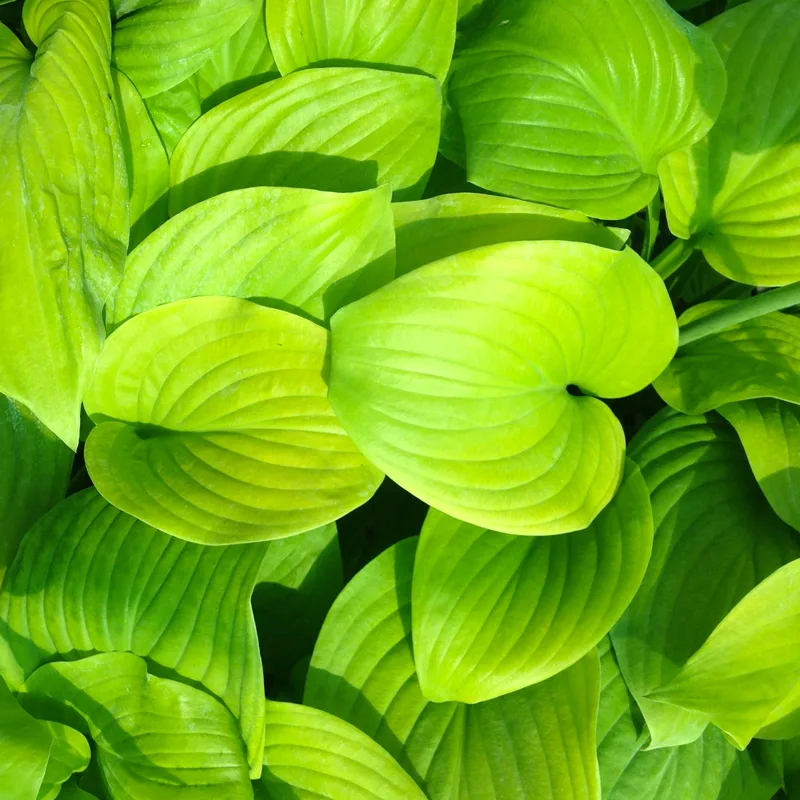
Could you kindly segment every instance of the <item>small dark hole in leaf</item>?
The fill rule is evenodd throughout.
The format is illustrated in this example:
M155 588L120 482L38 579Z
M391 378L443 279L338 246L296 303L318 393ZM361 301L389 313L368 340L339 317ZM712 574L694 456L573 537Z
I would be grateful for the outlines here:
M578 397L584 396L584 394L579 387L573 384L567 385L567 391L570 395Z

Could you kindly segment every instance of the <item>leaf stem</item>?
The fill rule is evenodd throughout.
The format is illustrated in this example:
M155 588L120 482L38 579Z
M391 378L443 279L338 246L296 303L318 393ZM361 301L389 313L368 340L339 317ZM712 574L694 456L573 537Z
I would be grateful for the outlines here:
M651 262L651 266L659 275L664 281L672 275L688 260L695 248L694 243L692 239L676 239Z
M646 212L646 222L644 234L644 239L641 256L645 261L649 261L658 236L661 210L661 200L660 191L657 190L647 206Z
M736 301L689 324L680 330L679 346L683 346L741 323L764 315L800 304L800 281L780 288L768 291L740 301Z

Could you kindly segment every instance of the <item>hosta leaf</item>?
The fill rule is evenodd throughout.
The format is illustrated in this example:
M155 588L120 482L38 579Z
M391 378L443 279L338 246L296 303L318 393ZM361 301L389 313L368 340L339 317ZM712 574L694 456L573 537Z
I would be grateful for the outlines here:
M254 766L259 766L263 740L263 678L250 599L267 545L262 544L217 548L191 544L163 534L110 506L91 488L62 502L34 526L25 538L0 597L0 626L5 647L0 647L0 671L16 690L44 662L101 652L130 651L217 695L238 719Z
M736 281L757 285L780 285L800 280L800 97L796 89L800 78L800 6L793 0L754 0L719 16L704 26L720 51L728 72L728 92L718 121L706 138L672 155L662 163L660 172L670 228L676 236L694 241L715 269Z
M725 70L711 40L659 0L572 0L501 0L495 4L490 23L468 38L456 56L448 86L448 100L463 130L465 162L469 181L492 191L576 209L595 217L623 219L645 206L658 189L658 164L666 154L697 141L711 128L721 105L725 89Z
M447 74L455 41L458 0L319 0L271 0L267 6L267 21L270 43L280 70L284 74L317 62L355 61L372 63L379 67L392 66L408 68L430 74L442 81Z
M385 551L352 580L331 609L313 654L304 702L347 720L376 740L415 778L432 800L463 800L481 797L503 800L548 800L599 799L595 750L595 730L599 685L598 660L595 651L547 682L475 706L458 703L430 703L423 698L414 669L411 645L411 583L416 540L406 540Z
M554 534L586 527L613 496L619 484L624 458L622 427L606 405L594 397L572 397L566 389L571 384L600 397L621 397L645 387L666 365L676 349L677 327L664 285L651 268L629 249L621 253L583 243L557 242L519 242L468 251L421 267L333 315L330 399L339 419L368 458L408 491L451 516L497 531L527 534Z
M557 240L580 241L618 250L624 246L623 231L598 225L579 213L506 198L477 194L450 194L424 200L393 204L397 243L397 274L401 275L425 264L471 249L511 241L540 240Z
M797 377L800 372L800 318L784 313L776 312L755 318L682 346L667 368L653 384L659 394L670 406L688 414L703 413L730 402L769 397L800 404L800 382ZM714 301L696 306L683 314L679 322L683 326L709 313L725 307L736 301Z
M114 82L122 129L122 139L126 160L130 198L129 212L131 229L129 246L133 248L147 235L166 220L169 183L169 162L166 152L145 106L134 85L120 71L114 70Z
M85 737L79 731L57 722L44 721L40 723L46 727L52 738L52 742L48 764L39 792L37 800L52 800L57 797L61 797L61 787L74 773L81 772L88 766L91 756L91 752L89 744Z
M224 544L271 539L307 531L334 520L366 501L381 482L382 474L369 465L340 426L329 403L323 373L329 336L325 329L299 316L235 298L205 297L173 302L138 315L109 336L84 407L97 424L88 437L85 453L87 469L98 490L117 507L174 536L206 544Z
M244 750L234 719L218 701L199 689L149 674L144 660L128 653L109 653L70 662L43 665L27 680L25 688L33 697L62 704L82 717L98 749L98 757L105 781L112 796L134 800L223 800L249 800L253 797Z
M388 753L357 728L330 714L301 705L267 701L264 767L261 779L269 800L397 800L426 800L424 793Z
M268 674L270 683L290 684L291 670L299 660L310 656L327 612L343 587L342 562L335 524L330 524L306 534L271 541L267 545L252 603L265 670Z
M723 405L718 410L735 428L742 442L752 470L762 490L778 516L796 529L800 531L800 406L773 399L758 399Z
M73 781L70 781L63 786L58 796L59 800L98 800L95 796L83 790L78 784Z
M169 89L143 100L170 159L178 143L188 129L201 115L201 100L194 75Z
M633 440L628 454L640 467L650 492L656 531L651 559L641 589L611 634L621 671L644 715L656 747L688 743L699 737L709 717L652 700L649 695L672 679L706 641L725 616L748 592L781 566L800 556L800 549L793 530L774 514L753 476L734 430L718 417L688 417L667 410L656 416Z
M182 139L172 159L170 207L173 213L221 192L258 185L287 186L347 192L364 190L388 183L398 199L413 199L421 194L428 173L434 164L439 135L440 91L436 81L424 76L354 68L308 69L239 94L204 115Z
M117 20L114 27L114 63L135 85L142 96L146 98L167 90L193 75L211 56L215 50L238 31L258 9L254 0L161 0L157 2L142 2L138 0L121 0L115 4Z
M457 700L474 704L543 681L571 665L593 648L619 618L636 592L645 573L654 534L648 492L638 468L629 461L626 477L613 500L585 531L557 537L521 537L498 533L463 523L432 509L423 525L416 561L413 586L413 623L415 664L424 696L431 701Z
M40 420L74 450L79 442L80 406L104 338L100 307L120 276L127 243L127 184L109 64L110 44L108 5L100 0L29 0L24 6L24 28L37 48L35 61L5 27L0 35L0 160L3 189L0 195L3 241L0 247L0 335L4 356L0 361L0 391L24 403Z
M781 785L780 758L775 745L755 742L749 751L739 753L716 728L709 726L697 741L683 746L647 750L648 732L642 725L638 710L623 681L612 652L608 647L608 640L603 640L601 670L602 684L598 725L598 756L604 800L687 800L769 800Z
M0 395L0 518L2 525L0 536L0 586L24 534L38 518L65 496L72 467L73 455L69 448L49 431L25 408L11 399Z
M106 315L107 324L115 327L131 316L158 305L191 296L220 295L276 299L323 321L349 298L355 299L390 281L394 274L394 239L389 190L385 187L361 193L341 194L286 188L254 188L231 192L195 205L174 217L137 248L127 260L123 277Z
M800 560L796 560L775 571L748 593L724 618L700 648L669 682L650 693L649 697L700 713L720 728L742 749L769 718L772 711L797 684L800 672Z

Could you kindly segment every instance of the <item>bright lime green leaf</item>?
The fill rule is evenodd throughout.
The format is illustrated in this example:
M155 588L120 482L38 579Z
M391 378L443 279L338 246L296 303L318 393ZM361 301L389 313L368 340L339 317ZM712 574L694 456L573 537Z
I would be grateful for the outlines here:
M431 509L422 530L413 583L413 631L415 663L424 696L433 701L457 700L472 703L488 700L545 680L574 663L595 646L623 613L643 579L652 546L653 524L647 487L636 465L628 462L626 476L617 494L586 531L555 537L520 537L489 531L461 522Z
M739 753L716 728L710 726L696 742L678 747L647 750L648 733L642 722L640 714L624 683L606 638L601 644L601 675L602 681L598 725L598 756L604 800L759 800L769 800L781 785L780 757L776 746L766 743L756 743L746 752Z
M126 158L130 196L129 212L131 229L129 246L133 248L142 239L166 220L169 183L169 163L166 152L145 106L134 85L120 71L114 70L114 82L122 129L122 140Z
M203 116L182 139L172 159L170 207L173 213L223 191L260 185L291 186L345 192L364 190L389 183L397 199L414 199L420 195L435 158L439 135L440 89L435 80L424 76L358 68L308 69L237 95Z
M762 490L778 516L796 529L800 531L800 406L773 399L756 399L721 406L718 410L735 428L742 442L752 470Z
M755 0L715 18L705 26L721 54L728 72L728 90L718 122L704 140L673 154L661 164L660 172L670 229L679 238L692 239L715 269L734 280L753 285L783 285L800 279L800 93L800 60L797 53L797 37L800 26L800 7L795 0Z
M167 222L129 256L122 279L105 317L108 325L114 328L131 316L161 304L188 297L203 295L226 295L247 298L266 298L296 307L322 322L349 299L357 299L391 280L394 274L394 238L388 186L355 194L338 194L301 189L260 187L231 192L194 205Z
M117 20L114 27L114 63L135 85L141 95L146 98L168 90L196 73L219 47L231 37L256 13L257 3L252 0L153 0L124 0L116 3Z
M414 777L432 800L466 800L473 797L500 800L600 800L594 744L599 684L598 658L594 652L560 674L541 684L482 704L430 703L423 698L414 668L411 644L411 584L416 540L406 540L385 551L352 580L331 609L315 649L306 686L305 702L347 720L376 740Z
M774 514L753 476L734 430L718 417L688 417L667 410L656 416L633 440L628 454L640 467L650 492L656 531L652 555L643 584L625 614L610 633L624 678L643 712L656 747L684 744L698 739L709 717L653 701L649 695L672 679L703 644L736 603L776 569L800 556L795 532Z
M340 310L332 319L333 346L330 397L339 419L369 459L408 491L449 515L495 531L525 534L553 534L585 528L609 501L619 485L624 457L624 438L620 424L606 405L594 397L571 397L566 388L571 384L599 397L621 397L640 390L662 371L676 350L677 330L672 307L661 279L632 250L618 252L579 242L518 242L465 252L415 270L366 298Z
M354 61L371 63L378 67L397 67L408 68L429 74L443 81L448 71L455 41L458 0L331 0L271 0L267 5L267 22L270 43L281 72L286 74L302 67L320 62Z
M704 413L726 403L757 398L769 397L800 404L800 318L780 312L774 312L748 321L683 346L664 372L654 382L655 389L669 405L687 414ZM682 326L736 301L712 301L692 308L679 317Z
M201 103L194 75L168 90L144 99L145 105L170 159L178 143L188 129L201 115Z
M243 744L233 717L217 700L199 689L149 674L144 660L128 653L109 653L79 660L44 665L27 680L25 688L33 697L63 704L81 715L98 748L98 757L104 778L112 797L133 800L249 800L253 796Z
M78 446L81 400L88 386L104 337L100 306L119 278L127 243L127 184L109 64L110 44L108 5L101 0L27 0L23 14L25 30L37 47L35 62L4 27L0 36L0 168L3 190L0 194L3 246L0 250L0 338L4 355L0 362L0 391L24 403L50 429L74 450Z
M0 519L3 523L0 532L0 586L8 568L12 562L22 537L35 521L65 496L72 467L73 455L67 446L46 429L27 409L9 398L0 396Z
M668 683L649 693L649 697L700 713L724 731L738 747L744 748L777 706L796 685L800 671L800 561L796 560L775 571L755 587L727 614L701 647Z
M329 403L324 376L328 335L325 329L299 316L232 297L201 297L163 305L134 317L109 337L84 406L97 425L89 434L85 452L87 469L98 490L117 507L159 529L183 539L206 544L228 544L271 539L304 532L334 520L368 500L384 477L364 458L341 427Z
M800 681L793 688L772 711L756 734L757 739L776 740L781 740L794 738L800 735Z
M280 681L285 685L291 684L291 670L300 659L310 656L327 612L343 587L342 561L335 524L330 524L314 531L298 536L268 542L252 601L265 670L269 675L270 685Z
M687 22L661 0L512 0L497 0L490 23L468 38L455 59L448 85L448 101L463 130L465 162L469 181L492 191L574 209L605 219L622 219L643 208L658 190L657 166L666 154L697 141L710 129L721 106L726 86L724 67L709 37Z
M91 756L91 751L88 741L79 731L57 722L44 721L40 723L47 728L52 738L49 762L39 792L37 800L52 800L57 797L61 797L61 787L74 773L81 772L88 766Z
M426 800L425 795L412 779L387 752L357 728L330 714L301 705L267 701L264 767L261 780L269 800L380 800Z
M393 204L397 241L397 274L401 275L427 263L471 249L505 242L531 240L557 240L580 241L618 250L625 244L628 232L601 226L579 213L500 197L467 193L439 196L424 200Z
M6 646L0 646L0 671L16 690L43 663L89 653L130 651L218 696L238 719L254 767L260 767L263 742L263 677L250 599L266 548L265 544L216 548L186 543L155 530L110 506L92 488L66 499L29 531L0 595L0 626Z

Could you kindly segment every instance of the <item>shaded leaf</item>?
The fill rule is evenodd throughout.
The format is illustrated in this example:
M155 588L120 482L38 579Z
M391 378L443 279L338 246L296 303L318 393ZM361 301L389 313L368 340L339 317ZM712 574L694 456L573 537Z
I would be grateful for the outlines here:
M643 388L665 367L675 350L677 331L666 290L654 271L629 249L621 253L578 242L524 242L492 246L462 253L415 270L365 298L340 310L332 319L331 402L341 422L370 461L423 501L458 519L505 533L552 534L585 528L609 501L619 485L624 457L622 427L606 405L594 397L572 397L566 389L573 383L592 396L621 397Z

